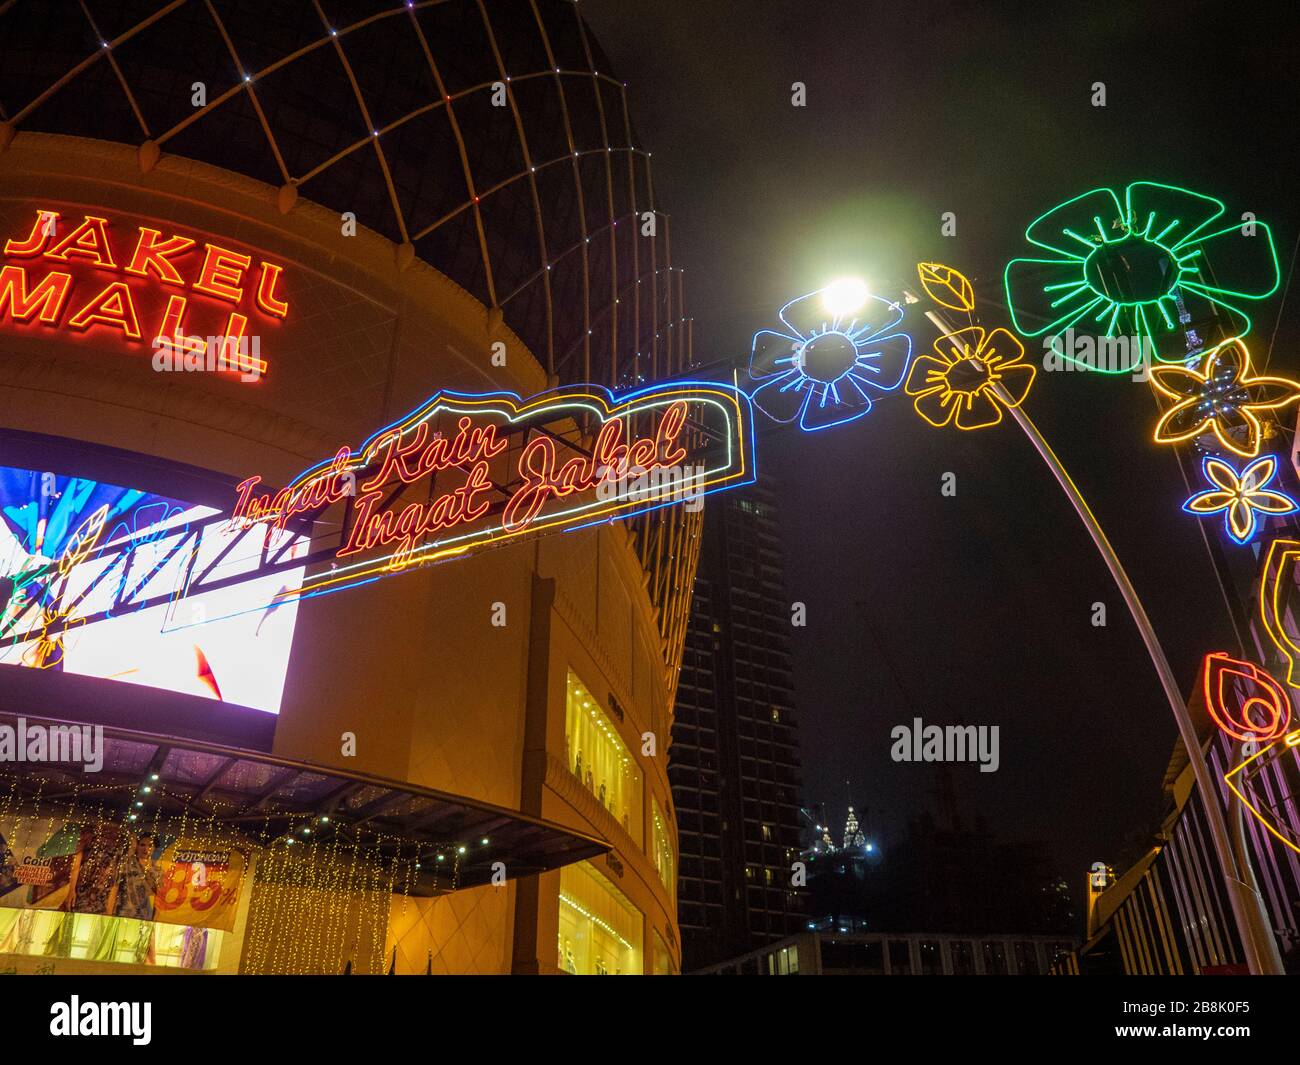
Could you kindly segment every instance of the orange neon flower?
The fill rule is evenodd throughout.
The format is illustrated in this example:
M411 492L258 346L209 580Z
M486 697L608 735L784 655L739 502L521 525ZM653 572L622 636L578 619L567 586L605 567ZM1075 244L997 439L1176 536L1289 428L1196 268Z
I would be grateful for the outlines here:
M954 422L959 430L973 430L998 424L1003 418L1003 407L1018 407L1028 393L1037 372L1032 365L1022 362L1024 348L1020 340L1006 329L998 328L986 333L982 327L970 327L938 338L935 355L916 357L905 383L905 392L913 397L916 412L932 426L942 427Z
M1206 708L1220 729L1235 739L1256 741L1266 743L1279 738L1286 733L1291 711L1290 700L1281 684L1264 670L1252 663L1236 660L1221 651L1205 656L1203 682Z
M1208 352L1198 371L1175 365L1151 368L1151 381L1160 392L1177 401L1160 419L1154 432L1155 443L1177 444L1211 431L1223 447L1242 457L1253 457L1258 454L1263 433L1257 412L1279 408L1300 399L1300 383L1286 378L1252 376L1249 351L1240 340L1231 340Z

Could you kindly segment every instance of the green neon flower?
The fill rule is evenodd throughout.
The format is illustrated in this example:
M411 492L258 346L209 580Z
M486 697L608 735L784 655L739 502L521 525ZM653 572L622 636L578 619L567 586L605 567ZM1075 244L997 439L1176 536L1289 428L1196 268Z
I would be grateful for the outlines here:
M1123 199L1110 189L1095 189L1059 205L1030 224L1025 235L1030 243L1051 253L1051 257L1011 260L1003 277L1014 328L1027 337L1043 336L1056 355L1081 367L1107 373L1128 373L1142 364L1144 351L1161 361L1181 362L1229 339L1245 337L1252 325L1240 302L1266 298L1279 288L1280 270L1269 226L1248 215L1221 229L1213 226L1226 212L1222 201L1177 187L1151 182L1135 182L1125 188Z

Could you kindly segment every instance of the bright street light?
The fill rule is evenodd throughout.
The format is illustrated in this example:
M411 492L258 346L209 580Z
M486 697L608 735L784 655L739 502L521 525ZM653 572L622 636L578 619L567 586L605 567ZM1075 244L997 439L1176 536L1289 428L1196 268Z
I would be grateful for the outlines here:
M850 317L867 303L869 295L866 283L859 278L841 278L832 282L824 288L822 295L823 305L828 312L837 317Z

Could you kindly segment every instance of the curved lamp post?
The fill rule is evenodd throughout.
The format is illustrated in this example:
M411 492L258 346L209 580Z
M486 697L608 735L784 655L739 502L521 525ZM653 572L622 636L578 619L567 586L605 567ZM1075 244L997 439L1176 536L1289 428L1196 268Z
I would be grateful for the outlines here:
M1008 411L1052 473L1090 535L1128 607L1168 701L1196 779L1224 885L1250 973L1281 973L1280 957L1257 890L1241 876L1217 790L1180 688L1139 596L1094 512L1046 439L1021 407L1037 371L1023 360L1023 343L1006 329L956 328L933 310L924 313L940 333L948 352L912 359L911 339L897 330L904 314L901 304L866 295L865 288L838 282L783 306L779 316L786 331L763 330L754 336L749 374L760 383L751 394L756 406L779 422L797 423L807 431L829 428L865 416L875 400L901 387L914 398L917 412L934 426L953 424L960 429L975 429L997 424ZM958 270L930 262L917 267L923 288L935 303L957 313L974 311L973 287ZM920 302L914 294L906 292L909 302Z
M1251 974L1282 974L1281 960L1258 891L1244 880L1239 871L1214 776L1209 769L1181 689L1136 590L1096 516L1061 461L1022 406L998 381L991 381L989 386L1038 452L1083 523L1116 584L1140 634L1172 712L1196 780L1216 856ZM925 315L943 335L951 335L956 331L933 310Z
M1224 203L1217 198L1159 182L1134 181L1122 189L1096 188L1057 205L1029 224L1024 235L1034 257L1009 261L1002 277L1011 321L1024 335L1040 337L1056 355L1087 370L1119 375L1145 365L1155 391L1173 402L1158 421L1153 439L1157 444L1210 440L1202 468L1210 487L1189 499L1183 509L1201 518L1223 514L1227 533L1238 546L1252 540L1259 527L1257 515L1295 512L1296 501L1268 486L1278 468L1276 457L1263 456L1238 471L1226 456L1256 459L1263 434L1261 415L1300 398L1300 385L1290 380L1253 375L1243 338L1252 328L1247 306L1278 291L1281 273L1270 228L1251 213L1230 220ZM1203 802L1207 823L1248 964L1252 973L1281 973L1282 965L1244 847L1232 848L1217 783L1209 769L1179 689L1140 602L1094 516L1028 417L1016 411L1017 419L1056 477L1088 529L1129 606L1173 711ZM1076 325L1099 333L1096 358L1080 357L1074 334ZM1214 344L1195 323L1210 320L1223 338ZM1211 257L1227 265L1229 277L1221 281L1209 264Z

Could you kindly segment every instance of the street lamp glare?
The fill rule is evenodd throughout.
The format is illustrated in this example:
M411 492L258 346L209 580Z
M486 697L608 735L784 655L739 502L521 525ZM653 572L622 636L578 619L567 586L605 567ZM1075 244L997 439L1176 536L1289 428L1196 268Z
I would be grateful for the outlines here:
M846 317L851 316L866 304L869 294L866 283L862 279L849 277L837 279L825 287L822 296L824 307L830 313L838 317Z

